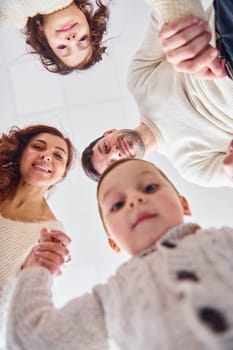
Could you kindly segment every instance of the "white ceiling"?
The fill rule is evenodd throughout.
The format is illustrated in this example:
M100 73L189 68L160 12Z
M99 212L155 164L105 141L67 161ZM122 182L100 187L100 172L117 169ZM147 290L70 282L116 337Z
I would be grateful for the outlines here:
M80 152L92 139L97 137L104 131L113 127L120 128L135 128L139 121L139 115L135 103L129 94L126 87L126 74L129 61L133 53L138 46L145 30L149 15L150 8L141 0L115 0L111 8L111 19L108 36L108 52L103 61L91 69L80 73L75 73L65 77L49 73L44 69L36 58L26 53L24 40L21 33L15 30L5 30L0 32L0 104L1 108L0 129L2 133L14 125L24 126L29 124L42 123L50 124L59 128L72 139L74 144ZM104 281L127 256L116 255L108 248L105 234L98 216L95 194L96 184L84 176L78 161L76 166L65 181L59 185L49 201L57 217L63 221L67 232L72 237L71 251L73 260L66 266L63 276L57 279L54 288L55 300L58 306L70 298L89 290L93 284ZM162 169L166 171L182 193L188 198L192 208L193 214L192 220L204 226L214 226L229 225L233 223L232 209L233 189L228 188L218 189L209 189L196 186L183 180L169 163L161 155L154 155L146 158L157 162Z

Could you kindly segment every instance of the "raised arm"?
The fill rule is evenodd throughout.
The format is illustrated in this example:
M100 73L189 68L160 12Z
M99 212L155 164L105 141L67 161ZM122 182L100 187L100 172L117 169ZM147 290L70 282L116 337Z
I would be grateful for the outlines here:
M167 60L171 63L176 71L194 74L198 77L204 79L212 79L218 77L223 77L227 75L224 67L224 61L218 57L218 50L210 44L211 36L211 32L208 25L206 13L205 13L199 0L180 0L176 1L170 0L147 0L157 11L160 30L159 35L159 39Z
M202 47L208 46L211 36L208 30L207 22L205 22L206 15L199 1L199 0L189 1L191 0L146 0L152 6L152 11L147 30L143 41L140 47L136 52L130 65L128 75L128 86L130 91L134 94L140 93L141 88L144 89L144 85L150 77L157 69L162 61L166 60L171 63L176 70L189 72L194 71L192 64L189 69L188 64L184 64L184 57L181 55L183 48L179 50L179 52L173 50L183 46L185 41L188 45L191 39L184 33L178 33L188 27L190 31L195 33L192 37L192 40L201 35L202 39ZM183 49L185 51L183 55L187 55L187 50L191 56L193 60L197 52L201 52L199 48L194 50L193 45L189 45ZM185 23L181 22L179 27L173 22L189 16ZM214 57L211 58L212 62L218 51L214 48ZM204 24L200 27L199 22L200 17ZM196 66L199 62L199 59L194 62ZM180 36L173 38L176 34L181 34ZM165 23L168 26L164 27ZM182 44L179 43L182 39Z
M128 85L129 89L133 92L137 88L143 85L150 76L159 65L160 63L166 59L161 45L158 39L159 25L156 12L152 11L149 21L148 27L145 36L141 45L139 49L135 53L129 68L128 75Z
M61 268L65 261L68 254L68 250L67 246L71 240L64 233L56 231L50 232L43 230L40 239L40 243L32 249L24 263L22 271L19 274L11 301L8 318L7 341L7 349L42 350L40 349L61 350L85 350L107 349L107 339L102 308L98 298L95 294L87 294L68 303L62 309L57 309L54 305L51 298L51 291L53 278L52 275L61 274Z
M20 349L29 350L40 350L44 349L55 350L95 350L99 349L103 350L107 349L107 338L102 308L98 298L93 294L86 294L79 298L74 299L61 308L56 308L53 303L51 298L52 276L50 272L45 268L41 267L27 268L21 272L15 287L9 312L7 335L7 349L12 350Z

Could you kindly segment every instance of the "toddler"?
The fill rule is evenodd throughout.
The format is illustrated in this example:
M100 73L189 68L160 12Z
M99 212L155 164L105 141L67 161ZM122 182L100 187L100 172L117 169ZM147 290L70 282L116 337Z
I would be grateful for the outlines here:
M104 172L99 181L97 193L99 209L110 246L116 251L124 250L133 256L120 267L107 283L95 286L91 292L72 300L60 309L56 309L51 300L52 274L45 268L40 266L37 260L27 266L20 274L14 290L8 322L8 349L40 350L42 349L71 350L110 349L113 345L116 349L129 350L143 350L163 349L170 350L231 349L233 342L233 284L232 279L233 257L232 253L233 243L233 228L203 229L194 223L184 223L184 215L191 215L188 203L163 173L151 163L137 159L126 159L114 163Z

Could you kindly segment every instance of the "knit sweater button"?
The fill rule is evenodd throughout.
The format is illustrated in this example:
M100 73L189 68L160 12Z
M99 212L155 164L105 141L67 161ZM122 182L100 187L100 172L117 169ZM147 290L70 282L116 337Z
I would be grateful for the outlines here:
M168 248L172 249L176 247L177 245L174 243L168 240L165 240L161 242L161 245Z
M193 272L192 271L184 270L179 270L181 271L177 271L176 274L178 280L190 280L194 282L198 282L199 280L198 276Z
M198 310L198 316L204 324L205 323L213 332L220 333L221 333L227 330L228 328L227 322L224 316L221 312L214 308L208 307L204 307Z

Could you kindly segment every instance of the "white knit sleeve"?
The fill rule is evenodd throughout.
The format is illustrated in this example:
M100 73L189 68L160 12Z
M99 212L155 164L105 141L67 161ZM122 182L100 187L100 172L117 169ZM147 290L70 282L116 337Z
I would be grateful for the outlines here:
M162 47L158 39L158 34L159 30L158 25L157 14L154 10L151 14L149 24L143 40L139 48L134 55L129 67L128 72L127 80L128 88L135 98L137 94L141 94L141 90L146 90L144 85L161 62L165 60L165 56L163 52Z
M0 28L6 28L10 27L21 28L25 25L27 19L27 15L25 15L27 9L24 8L24 2L22 1L8 0L1 0L0 3Z
M181 18L191 15L204 19L206 19L206 15L201 3L199 0L144 0L152 6L152 8L156 10L158 17L159 25L160 29L164 23L170 23L175 21Z
M51 298L51 292L52 276L46 268L32 268L23 270L20 274L14 290L9 311L7 333L7 349L42 350L42 349L57 350L107 350L108 346L103 310L98 298L95 294L85 294L78 298L73 299L61 308L57 309L53 304Z

